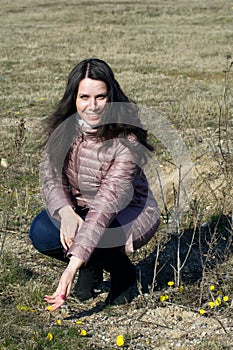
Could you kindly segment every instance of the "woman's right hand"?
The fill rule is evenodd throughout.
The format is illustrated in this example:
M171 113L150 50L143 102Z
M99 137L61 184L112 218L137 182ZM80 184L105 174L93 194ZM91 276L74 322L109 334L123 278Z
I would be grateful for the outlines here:
M61 219L60 235L60 239L63 247L67 251L71 246L73 242L73 240L77 232L80 228L82 225L84 220L76 213L74 211L71 206L68 205L60 209L58 213Z
M45 295L44 299L48 304L49 302L51 309L52 307L52 311L54 311L62 305L70 293L73 281L76 273L80 268L84 262L84 261L74 256L71 256L70 261L68 265L63 273L61 277L57 288L55 292L51 295ZM46 309L48 310L48 306Z

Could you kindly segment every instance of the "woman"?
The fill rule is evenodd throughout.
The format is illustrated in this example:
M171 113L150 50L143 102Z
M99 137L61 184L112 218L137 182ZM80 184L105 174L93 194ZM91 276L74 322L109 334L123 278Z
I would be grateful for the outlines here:
M154 234L159 224L159 216L156 202L152 194L142 168L148 153L152 148L147 142L147 133L142 127L138 115L138 108L123 92L115 78L111 69L104 61L97 59L88 59L79 63L70 73L64 95L54 113L47 119L48 140L43 172L43 190L48 209L40 213L33 221L30 231L30 237L35 248L45 254L67 262L68 264L60 279L57 289L51 296L46 295L45 300L54 310L61 306L71 290L72 284L78 270L78 280L75 287L78 298L82 301L94 296L94 289L103 279L103 270L110 272L110 291L106 300L106 304L119 304L131 301L133 288L136 281L135 269L127 255L147 242Z

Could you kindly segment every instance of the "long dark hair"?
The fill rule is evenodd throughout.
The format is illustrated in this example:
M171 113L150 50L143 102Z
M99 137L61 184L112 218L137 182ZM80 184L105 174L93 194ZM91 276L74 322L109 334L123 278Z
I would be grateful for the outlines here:
M138 142L142 144L146 149L152 151L153 147L147 142L147 131L143 129L141 122L138 115L138 108L136 104L125 95L116 79L112 70L108 64L102 60L95 58L89 58L81 62L73 68L68 77L67 85L63 96L54 112L46 119L46 127L48 138L53 134L53 141L49 153L52 159L55 159L60 149L60 145L65 141L66 145L71 145L75 135L75 118L70 118L77 113L76 106L76 101L78 89L80 81L86 78L103 81L107 87L107 106L105 116L105 120L97 127L96 137L103 139L112 139L118 137L127 140L127 136L132 134L136 137ZM67 133L66 126L69 126L69 133Z

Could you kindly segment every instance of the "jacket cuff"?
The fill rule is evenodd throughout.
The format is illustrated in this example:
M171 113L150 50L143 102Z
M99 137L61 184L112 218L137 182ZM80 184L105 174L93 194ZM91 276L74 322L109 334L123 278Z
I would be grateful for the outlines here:
M72 255L77 257L84 261L84 264L86 264L90 258L91 255L94 250L94 247L85 247L81 246L74 242L70 248L67 253L67 257L69 257L69 259Z

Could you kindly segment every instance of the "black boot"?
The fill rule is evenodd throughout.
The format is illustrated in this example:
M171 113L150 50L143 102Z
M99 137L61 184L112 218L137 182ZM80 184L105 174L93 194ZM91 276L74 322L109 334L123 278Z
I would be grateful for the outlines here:
M103 281L103 269L98 265L93 265L87 264L87 265L83 267L79 270L78 279L76 284L74 288L75 290L76 295L80 301L84 301L89 299L93 297L95 297L94 289Z
M123 281L116 280L115 281L113 276L111 276L111 287L110 291L105 301L106 304L111 305L119 305L127 303L130 303L133 299L133 297L137 294L136 279L136 271L135 269L131 271L130 275L128 275L129 279L128 279L127 283L123 283Z
M110 276L111 282L110 287L110 291L105 302L111 305L118 305L131 302L136 292L136 271L135 267L132 263L129 258L124 251L124 247L117 247L104 250L105 260L104 268L110 272Z

